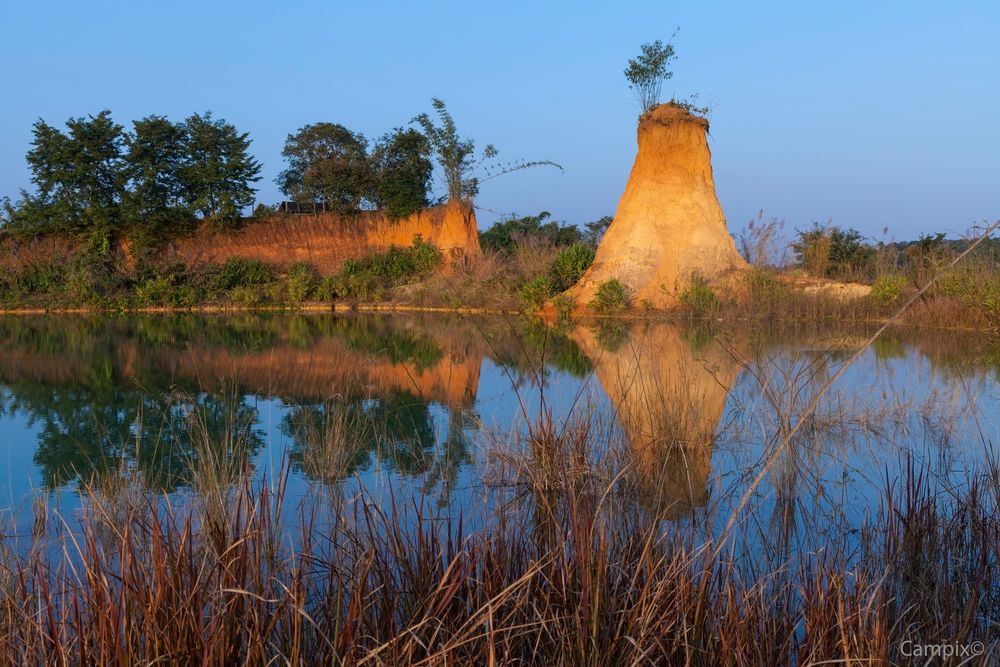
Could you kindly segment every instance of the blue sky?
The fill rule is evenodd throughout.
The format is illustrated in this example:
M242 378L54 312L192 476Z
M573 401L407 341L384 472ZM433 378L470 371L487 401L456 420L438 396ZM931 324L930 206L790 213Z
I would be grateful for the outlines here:
M464 134L499 147L502 158L550 159L563 164L566 173L538 168L486 183L479 199L481 226L496 220L496 213L551 211L555 218L578 224L614 212L634 156L637 107L621 73L642 42L668 38L677 26L675 76L663 86L665 95L697 93L714 107L710 140L718 192L731 229L739 229L761 209L794 228L829 219L876 237L905 238L940 229L957 235L975 222L1000 216L1000 2L679 3L666 2L348 3L320 2L9 2L1 8L0 194L14 195L29 182L24 160L34 119L57 123L109 107L121 123L156 112L177 120L208 108L251 134L254 154L265 164L259 199L272 202L281 198L272 180L282 168L280 150L287 134L306 123L332 120L373 138L428 109L431 95L444 98Z

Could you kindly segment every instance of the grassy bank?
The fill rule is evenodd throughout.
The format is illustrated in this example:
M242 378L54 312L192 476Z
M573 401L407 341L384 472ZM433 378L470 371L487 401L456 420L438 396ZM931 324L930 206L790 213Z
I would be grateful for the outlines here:
M62 311L277 310L415 309L478 312L536 312L548 302L559 312L621 317L661 317L752 322L841 321L874 322L883 320L940 272L940 278L905 315L904 324L925 327L994 330L1000 326L1000 269L996 244L990 241L955 267L944 270L967 246L935 238L904 246L865 246L856 238L838 230L810 230L792 243L797 259L793 262L773 262L776 251L763 248L774 239L758 229L756 246L744 238L744 252L756 265L719 283L694 275L675 291L679 306L673 313L655 313L631 297L628 288L614 279L601 286L591 304L574 304L560 293L575 283L593 261L595 240L584 241L574 228L540 224L538 217L501 222L483 234L484 252L454 263L433 246L417 240L410 248L395 248L346 261L338 274L321 275L307 262L281 266L240 258L195 270L184 265L164 266L154 261L126 269L80 255L69 261L25 261L0 269L0 312ZM871 286L859 297L843 284Z

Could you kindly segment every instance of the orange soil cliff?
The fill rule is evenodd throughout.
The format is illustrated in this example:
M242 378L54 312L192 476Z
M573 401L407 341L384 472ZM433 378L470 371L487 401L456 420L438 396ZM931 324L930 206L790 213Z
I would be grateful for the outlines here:
M450 203L421 211L394 222L379 212L364 212L348 217L331 214L301 215L276 215L264 221L247 221L237 230L217 231L203 225L188 236L172 240L157 251L156 258L164 263L182 263L194 268L221 263L234 256L282 265L303 261L312 264L322 275L337 272L345 260L356 258L373 251L385 250L391 246L408 247L418 237L438 247L449 260L457 261L480 253L477 223L473 208L457 203ZM66 262L81 251L80 244L69 237L48 235L25 240L0 237L0 267L19 268L31 262ZM126 267L130 263L127 241L123 246Z
M261 222L252 222L235 231L220 232L202 228L192 235L172 242L164 248L161 257L168 262L182 263L195 268L221 263L233 257L255 259L274 264L309 262L322 274L337 272L345 260L356 258L370 252L387 249L391 246L409 247L417 237L438 247L449 260L457 260L480 253L477 224L473 209L458 203L449 203L444 205L427 209L396 221L376 212L361 213L353 217L344 217L334 214L298 215L278 215Z
M708 121L674 105L665 103L641 118L638 127L638 153L613 221L597 249L594 263L577 284L567 292L581 308L591 301L599 284L614 277L628 286L635 302L645 301L655 309L668 309L678 305L678 296L690 283L692 275L697 273L712 282L719 282L734 272L747 267L726 227L725 219L716 195L707 138Z

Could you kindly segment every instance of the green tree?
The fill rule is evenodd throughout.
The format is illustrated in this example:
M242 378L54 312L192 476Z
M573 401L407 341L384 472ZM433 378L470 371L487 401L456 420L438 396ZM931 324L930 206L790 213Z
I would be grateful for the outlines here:
M185 185L180 176L186 160L185 144L188 136L183 125L173 123L163 117L155 115L133 122L134 131L126 137L126 173L130 186L124 197L124 216L132 233L153 234L165 231L188 220L191 212L185 204Z
M545 222L551 217L551 212L543 211L537 215L520 217L512 216L496 223L480 235L481 246L485 249L508 252L513 252L518 242L532 238L540 242L556 246L569 246L579 242L581 237L579 230L574 226L552 221Z
M184 121L185 137L184 142L185 163L179 172L184 194L184 202L190 209L216 225L227 226L239 220L241 209L253 204L256 189L251 185L260 180L260 164L249 153L250 140L247 133L239 133L234 126L221 119L213 119L210 111L203 115L195 114Z
M372 185L372 176L367 154L367 139L361 134L352 132L341 124L322 122L303 126L294 134L288 135L282 154L288 162L288 168L281 172L276 182L283 193L298 202L312 202L338 212L345 213L359 210Z
M636 59L629 59L628 66L624 72L630 88L635 94L639 102L642 114L648 113L659 104L662 84L666 80L670 79L674 74L666 68L675 57L674 48L671 42L664 44L660 39L650 43L641 44L641 54Z
M124 189L123 128L112 120L110 112L106 110L94 116L68 119L66 133L40 120L34 124L32 146L26 157L38 194L22 196L20 221L24 226L42 231L56 231L85 233L91 241L92 248L107 252L112 234L119 223L119 207Z
M461 139L454 121L444 102L438 98L432 98L432 106L438 117L437 125L427 113L420 114L411 121L420 125L429 141L442 170L449 200L470 202L477 196L482 182L509 173L537 166L552 166L562 170L561 166L549 160L531 161L517 161L489 169L484 169L483 178L476 173L478 168L484 167L485 162L498 156L498 150L491 144L487 144L480 157L475 156L475 142L471 139Z
M613 217L609 215L605 215L598 219L591 222L585 223L581 241L593 249L596 249L608 228L613 221Z
M431 146L426 136L416 130L396 128L392 133L384 135L375 145L370 160L374 183L372 198L377 208L385 211L390 218L401 218L425 208L429 204L428 195L433 168L430 158Z

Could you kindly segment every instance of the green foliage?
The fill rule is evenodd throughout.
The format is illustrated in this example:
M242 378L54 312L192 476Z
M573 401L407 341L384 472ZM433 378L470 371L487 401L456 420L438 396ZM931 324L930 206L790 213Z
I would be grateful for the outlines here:
M679 294L679 301L684 309L691 315L702 317L709 314L718 302L717 296L705 277L698 273L694 273L691 277L689 286Z
M797 231L796 239L790 245L800 265L810 274L825 277L851 278L869 265L874 253L872 246L866 244L861 233L853 229L846 230L833 226L824 226L817 223L810 229Z
M206 220L220 227L227 227L238 221L241 209L253 204L255 191L251 184L259 181L261 165L249 153L250 140L247 133L239 133L234 126L221 119L214 120L210 111L203 115L195 114L184 121L184 163L179 173L187 206Z
M619 314L627 311L630 306L631 296L629 288L613 277L599 284L593 299L588 305L590 309L602 314Z
M385 211L391 220L405 217L428 206L428 195L433 168L430 158L431 146L426 136L416 130L396 128L391 134L384 135L376 144L369 159L374 182L372 197L377 209Z
M598 219L591 222L585 223L581 241L582 242L595 250L599 244L605 233L613 221L613 217L609 215L605 215Z
M567 320L571 315L576 306L575 301L572 297L564 294L559 294L553 298L553 303L560 320Z
M551 269L552 286L555 291L560 292L564 291L576 284L593 262L595 253L591 247L578 243L570 246L559 252L553 262Z
M108 255L114 238L126 234L139 243L156 240L189 220L195 212L219 224L230 224L239 218L239 210L253 202L252 183L258 180L260 166L247 152L250 142L231 125L211 119L211 114L193 115L180 125L155 115L133 122L133 130L127 133L111 119L109 110L95 116L68 119L65 133L39 119L34 125L32 146L26 155L36 193L23 192L15 205L4 204L6 222L12 231L25 235L45 233L71 233L84 237L91 252L100 256Z
M410 248L392 247L383 253L372 253L360 259L346 261L338 274L324 278L318 289L318 297L323 300L344 299L359 299L377 300L385 297L391 288L416 281L427 276L442 264L443 256L436 247L417 238Z
M412 120L421 126L436 156L443 173L449 199L455 201L472 199L478 194L479 179L473 175L475 167L480 160L475 157L475 145L472 139L461 139L454 121L444 102L438 98L432 98L432 106L438 117L439 125L435 123L427 113L420 114ZM497 154L497 149L489 143L484 150L481 159L486 160L494 158Z
M897 303L902 296L907 285L907 281L903 276L892 274L880 276L873 282L871 289L870 298L876 306L883 307L893 305Z
M105 249L109 238L119 223L120 214L119 207L123 193L123 147L125 136L121 126L113 122L109 111L103 111L95 116L68 119L65 133L41 120L34 123L32 146L26 156L36 194L23 193L18 213L13 216L14 225L29 233L53 231L85 234L92 248Z
M235 257L229 259L220 266L213 267L205 273L205 283L208 288L219 291L224 291L244 287L259 287L274 282L274 274L272 268L267 264L258 260Z
M485 170L483 178L475 172L483 163L496 157L499 151L491 144L487 144L480 158L475 157L475 142L471 139L461 139L454 120L443 101L438 98L432 98L432 107L437 115L439 124L435 124L428 113L419 114L412 121L421 126L442 170L449 200L471 202L478 194L481 182L506 174L537 166L552 166L562 170L561 166L549 160L531 161L519 160L491 170Z
M553 286L547 276L536 276L522 287L521 292L521 298L529 310L537 310L541 308L548 299L554 292Z
M290 165L279 176L276 181L282 192L297 202L313 202L338 213L348 213L359 210L366 195L371 189L372 175L367 155L367 140L361 133L354 133L342 125L328 122L304 125L294 134L288 135L282 154Z
M267 304L269 300L266 292L253 285L241 285L231 290L229 295L233 302L245 308L255 308Z
M288 299L291 303L296 304L303 302L311 296L318 285L318 280L314 269L310 264L302 262L292 264L288 267L285 278L285 291Z
M252 213L252 217L257 220L266 220L277 213L277 207L261 203L254 208Z
M531 240L555 246L568 246L580 242L580 231L574 226L562 224L555 221L546 222L552 215L547 211L542 211L538 215L521 217L513 216L493 224L488 230L480 233L480 244L483 249L512 253L519 241Z
M188 221L192 213L185 199L185 185L181 178L181 172L186 160L185 143L186 129L160 116L151 116L133 122L133 132L125 137L126 149L124 173L132 187L124 193L123 206L124 216L129 222L134 236L137 231L149 236L169 231Z
M636 59L629 59L628 66L624 72L630 88L635 93L643 114L649 112L659 104L662 82L669 79L674 75L667 67L672 60L676 58L672 41L664 44L660 39L650 43L641 44L641 54Z

